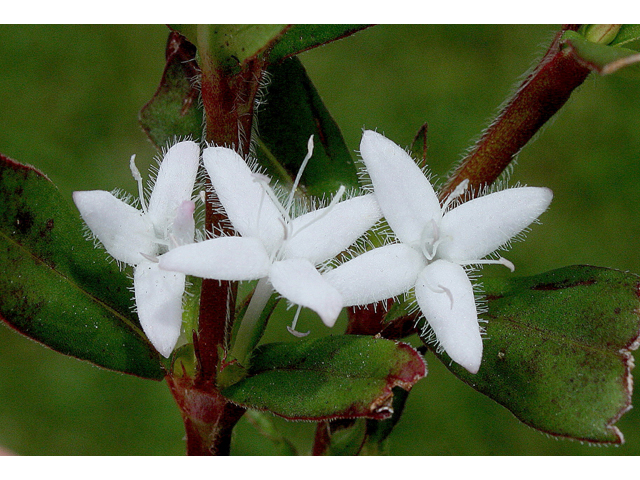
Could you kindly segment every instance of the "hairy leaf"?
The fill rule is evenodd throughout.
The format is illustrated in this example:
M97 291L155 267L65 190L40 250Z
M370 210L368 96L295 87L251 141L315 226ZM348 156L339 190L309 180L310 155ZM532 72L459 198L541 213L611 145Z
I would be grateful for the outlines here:
M393 388L398 386L408 391L421 378L426 375L426 367L420 355L409 345L378 338L349 335L337 335L314 340L301 340L296 342L267 344L255 350L251 359L251 365L244 379L222 390L223 394L233 402L245 407L268 411L291 420L315 420L364 417L378 419L388 418L392 413Z
M630 351L637 348L640 323L638 316L640 277L630 273L590 266L572 266L525 278L491 279L484 282L489 306L482 364L478 373L473 375L450 361L446 354L440 354L444 362L462 380L506 407L524 423L549 434L592 442L623 443L623 436L614 424L631 406L633 360Z
M78 214L64 200L54 185L41 173L33 167L22 165L0 154L0 195L3 199L0 209L0 267L4 273L0 277L0 317L9 325L21 333L62 353L76 357L106 368L147 378L161 379L164 375L159 356L143 335L132 308L131 282L113 263L109 263L105 252L94 248L94 244L83 237L83 225Z
M296 55L304 51L351 35L370 26L361 24L344 24L340 25L330 24L301 24L299 25L290 25L274 45L269 54L269 61L274 64L276 61Z
M195 80L198 74L198 69L195 58L196 48L180 34L173 32L169 35L166 51L166 64L159 87L153 97L140 111L139 120L142 127L157 148L161 149L173 143L178 139L190 138L197 141L201 138L203 129L203 110L199 97L200 93L195 84Z
M290 187L307 153L307 143L310 136L314 135L314 152L303 174L301 182L304 193L320 196L327 193L333 193L342 185L353 188L359 188L357 170L339 129L323 103L300 61L294 57L268 69L271 78L264 105L258 109L257 118L258 129L256 155L261 165L265 168L267 173L275 178L286 187Z

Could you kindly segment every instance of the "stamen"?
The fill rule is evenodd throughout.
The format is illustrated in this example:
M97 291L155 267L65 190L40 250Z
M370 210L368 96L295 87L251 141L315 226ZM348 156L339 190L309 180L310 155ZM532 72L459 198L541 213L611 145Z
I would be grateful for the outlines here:
M145 201L144 194L143 180L141 175L135 164L136 155L135 154L131 156L130 163L130 168L132 175L134 179L138 184L139 195L142 209L145 214L147 213L147 206Z
M515 267L512 262L502 257L497 258L499 259L485 259L469 261L465 261L462 265L488 264L497 264L502 265L510 269L511 273L515 271Z
M339 203L346 190L346 188L342 185L341 185L328 206L324 208L318 216L308 223L302 226L295 232L290 236L294 236L302 231L325 216L330 213L331 209L338 203Z
M450 289L447 288L442 285L439 284L438 286L443 290L443 293L446 293L450 300L450 308L452 311L454 303L453 295Z
M470 182L469 179L466 179L461 182L447 198L442 208L443 213L446 210L453 200L464 194L468 187Z
M449 297L450 303L450 308L453 309L454 301L453 295L450 289L440 284L436 285L439 289L434 288L431 284L427 283L425 285L432 291L435 293L445 293Z
M430 261L436 256L437 248L444 240L439 238L440 234L438 224L435 219L431 219L432 229L432 235L427 238L427 227L424 228L421 235L421 249L424 256ZM432 247L430 253L427 249L428 244Z
M296 189L297 189L303 173L313 153L314 145L313 138L315 136L311 135L308 140L307 149L308 149L307 154L303 160L299 169L293 185L288 198L286 207L286 211L290 213Z
M300 312L302 307L300 306L299 305L296 312L291 326L287 326L287 330L293 335L299 338L305 337L305 336L309 335L310 331L308 331L304 333L296 331L295 328L296 327Z
M149 255L142 252L139 252L144 258L154 263L159 263L159 260L157 256L153 255Z
M284 218L287 223L291 222L291 218L287 210L285 210L274 192L269 184L268 177L261 174L253 174L254 181L258 182L263 188L265 192L273 202Z

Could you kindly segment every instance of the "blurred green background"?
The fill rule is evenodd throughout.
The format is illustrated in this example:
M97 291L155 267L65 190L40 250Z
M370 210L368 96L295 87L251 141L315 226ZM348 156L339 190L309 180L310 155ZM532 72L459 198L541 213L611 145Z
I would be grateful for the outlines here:
M168 30L163 26L3 26L0 47L0 153L43 170L70 201L72 190L122 188L136 194L136 185L130 176L128 159L135 152L141 172L150 164L155 153L137 123L137 113L155 92L164 66L164 48ZM374 128L406 147L422 123L429 122L429 166L441 180L476 138L525 72L544 51L558 26L436 26L378 26L333 44L304 53L301 58L352 150L358 147L362 128ZM552 206L524 243L517 243L506 256L516 264L516 275L529 275L572 264L590 264L640 272L640 81L593 76L574 95L566 107L521 154L509 182L551 187L556 194ZM182 421L165 384L109 372L58 354L24 338L4 326L0 328L0 444L20 454L153 454L184 455ZM391 454L640 455L640 410L631 410L617 423L628 441L621 447L597 448L566 440L555 440L522 424L503 408L454 378L431 354L427 356L430 374L413 389L403 418L391 438ZM270 454L275 451L244 418L237 427L232 450L233 454ZM310 450L314 425L274 420L305 454ZM506 275L506 269L490 266L484 269L485 275ZM330 333L311 319L319 334Z

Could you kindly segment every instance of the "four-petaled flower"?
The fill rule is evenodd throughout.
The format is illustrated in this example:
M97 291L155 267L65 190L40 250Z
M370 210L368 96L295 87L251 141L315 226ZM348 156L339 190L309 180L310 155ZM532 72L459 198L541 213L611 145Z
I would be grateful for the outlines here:
M505 259L483 259L524 230L546 210L552 200L552 192L547 188L525 187L508 189L473 199L449 210L450 202L465 191L466 181L450 195L442 207L430 183L409 155L401 148L383 136L373 131L365 131L361 143L361 155L383 214L399 242L371 250L324 274L325 279L341 293L345 306L365 305L397 296L414 287L417 303L441 345L452 359L474 374L478 371L482 357L482 341L472 284L463 266L497 262L513 269L513 265Z
M173 249L160 258L160 268L205 278L234 281L260 280L242 323L254 321L274 289L292 303L315 310L327 326L332 327L343 306L342 298L336 289L323 279L316 267L346 249L381 218L381 213L373 195L359 196L337 203L344 192L343 186L329 206L292 218L293 194L305 165L311 156L312 142L310 138L309 151L285 205L280 202L268 184L268 177L252 171L243 158L233 150L225 147L209 147L203 151L203 161L212 183L215 193L235 230L240 236L219 237Z
M174 348L180 334L182 321L182 299L185 288L185 274L160 270L157 260L168 250L177 246L194 242L194 226L193 213L196 206L191 200L199 162L200 150L196 142L186 141L176 144L167 151L160 166L155 184L147 205L145 201L141 177L131 157L132 174L138 183L142 212L105 191L76 191L73 195L74 201L88 227L103 245L108 253L118 261L134 266L134 290L138 316L144 332L155 347L163 356L168 357Z

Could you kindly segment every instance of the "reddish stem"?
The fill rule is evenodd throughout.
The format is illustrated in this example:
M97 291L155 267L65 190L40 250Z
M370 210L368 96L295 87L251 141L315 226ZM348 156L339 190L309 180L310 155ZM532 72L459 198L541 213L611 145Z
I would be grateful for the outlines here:
M187 442L187 455L230 455L230 442L232 429L244 413L244 409L230 403L214 389L201 390L191 379L186 377L182 378L167 376L167 382L180 409L185 426Z
M536 68L528 75L513 97L503 108L496 119L484 133L475 146L452 175L440 193L440 199L446 198L462 180L469 179L471 187L476 191L494 182L519 152L538 131L566 102L572 93L586 78L590 72L588 68L578 63L567 49L562 49L562 35L567 30L576 30L578 25L565 25L556 35L547 51ZM375 312L370 309L350 309L348 332L354 334L370 334L374 331L381 334L386 338L399 338L394 335L416 332L414 326L416 315L402 317L389 324L383 321L385 310L380 308Z
M498 116L450 178L440 193L440 198L445 199L463 179L469 179L471 188L476 192L495 181L520 151L547 121L565 104L574 90L581 85L590 73L590 69L578 63L566 49L562 49L562 36L565 31L578 29L576 25L563 27L556 35L551 45L539 64L528 76Z
M232 429L244 412L243 408L231 404L219 393L216 378L224 359L227 334L230 330L234 317L237 290L235 282L203 279L201 291L198 330L194 337L194 346L197 367L195 378L167 376L167 381L181 411L187 435L187 454L192 455L229 455ZM225 70L208 57L206 50L200 52L201 92L204 107L206 128L205 142L234 148L241 154L248 154L252 126L254 102L265 65L260 59L248 60L235 71ZM214 209L210 201L206 204L205 227L208 232L229 230L227 219Z

